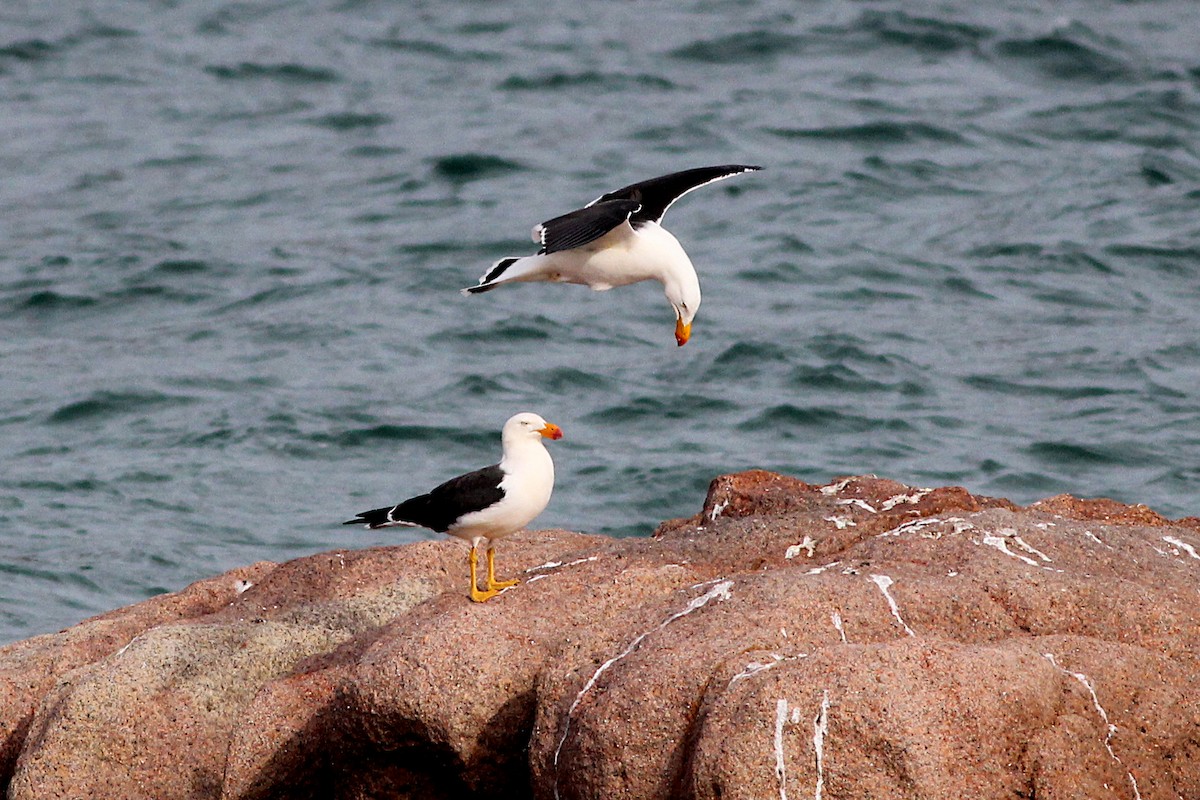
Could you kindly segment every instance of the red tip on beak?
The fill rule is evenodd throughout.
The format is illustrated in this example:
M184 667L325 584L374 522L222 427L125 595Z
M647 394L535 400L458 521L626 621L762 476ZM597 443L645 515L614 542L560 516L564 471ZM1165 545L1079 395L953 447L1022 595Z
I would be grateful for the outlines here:
M539 433L544 437L553 440L557 440L563 438L563 432L558 426L552 423L547 423L545 427L539 430Z

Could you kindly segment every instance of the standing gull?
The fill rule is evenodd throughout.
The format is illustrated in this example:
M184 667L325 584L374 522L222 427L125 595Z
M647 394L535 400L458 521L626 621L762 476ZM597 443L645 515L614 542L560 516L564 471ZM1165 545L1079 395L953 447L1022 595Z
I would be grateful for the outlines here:
M362 524L371 529L393 526L424 527L470 541L469 563L472 601L483 602L520 581L496 581L493 542L523 528L544 510L551 496L554 480L553 462L541 439L562 439L562 429L533 413L525 412L511 416L502 429L502 460L497 464L456 477L423 494L396 505L363 512L343 524ZM479 591L477 581L477 551L484 542L487 546L486 590Z
M677 318L675 333L678 346L688 343L692 321L702 300L695 268L676 238L659 225L666 211L676 200L698 187L761 167L735 164L690 169L636 183L600 196L585 207L536 225L531 236L541 247L536 255L500 259L482 275L478 285L462 289L464 294L478 294L512 282L552 281L587 285L597 291L650 279L660 281Z

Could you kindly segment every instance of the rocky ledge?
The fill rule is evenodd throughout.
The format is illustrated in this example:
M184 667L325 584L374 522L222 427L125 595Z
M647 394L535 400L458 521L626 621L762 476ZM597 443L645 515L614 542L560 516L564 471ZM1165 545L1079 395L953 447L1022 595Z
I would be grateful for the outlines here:
M553 530L521 534L502 543L501 572L522 572L523 584L482 605L465 596L465 548L455 540L326 553L281 564L258 563L0 650L0 773L12 798L509 798L1146 798L1200 798L1200 519L1168 521L1144 507L1058 496L1024 508L955 488L919 489L868 476L815 486L769 472L747 472L715 479L701 515L663 524L652 539L618 539Z

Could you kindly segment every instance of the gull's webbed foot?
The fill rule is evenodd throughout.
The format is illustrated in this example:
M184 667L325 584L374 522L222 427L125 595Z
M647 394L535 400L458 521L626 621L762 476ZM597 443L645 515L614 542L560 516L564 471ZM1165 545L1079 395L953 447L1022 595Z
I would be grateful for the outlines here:
M497 592L503 589L518 585L521 582L517 579L506 581L497 581L495 574L495 565L494 561L495 555L494 547L489 547L487 551L487 587L489 591Z

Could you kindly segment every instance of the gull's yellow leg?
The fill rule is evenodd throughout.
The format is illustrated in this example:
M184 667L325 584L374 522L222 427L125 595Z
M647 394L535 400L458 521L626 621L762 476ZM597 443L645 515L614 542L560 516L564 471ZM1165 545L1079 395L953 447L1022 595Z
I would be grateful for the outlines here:
M498 594L498 590L489 587L489 589L481 592L477 587L477 548L473 545L470 550L469 555L470 579L470 598L475 602L483 602Z
M495 553L494 546L489 546L487 553L487 584L488 590L495 591L517 585L521 582L517 579L501 582L496 580L495 576L494 555Z

